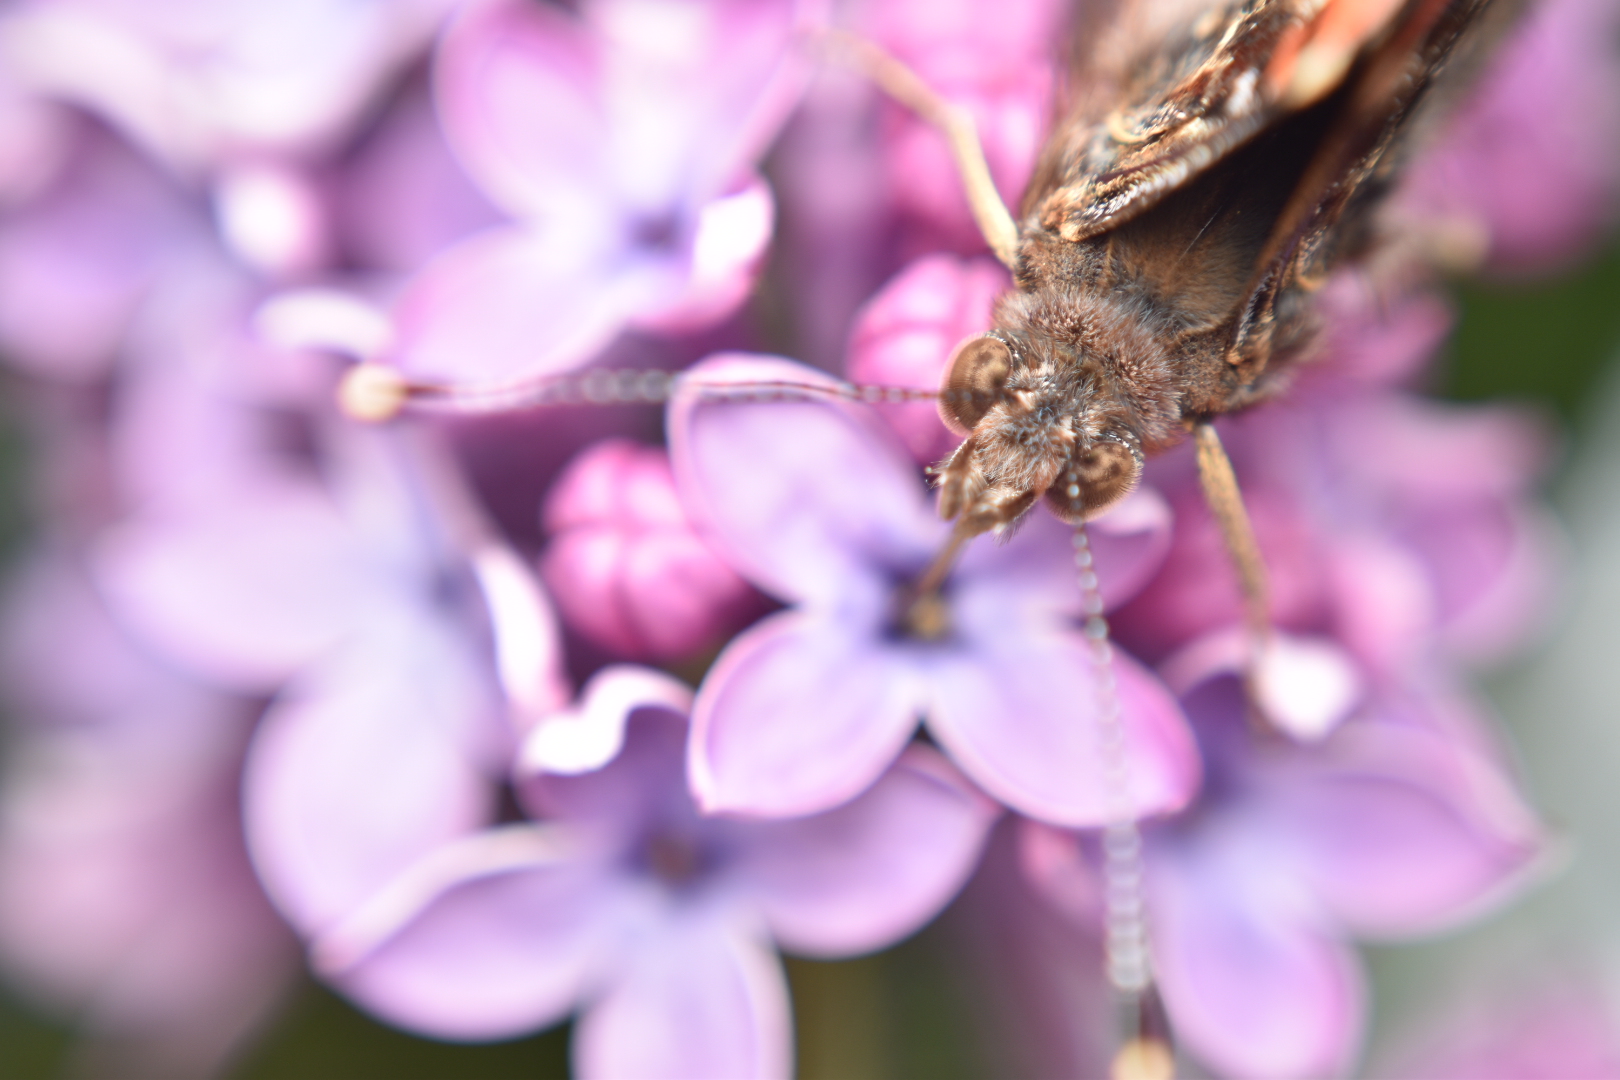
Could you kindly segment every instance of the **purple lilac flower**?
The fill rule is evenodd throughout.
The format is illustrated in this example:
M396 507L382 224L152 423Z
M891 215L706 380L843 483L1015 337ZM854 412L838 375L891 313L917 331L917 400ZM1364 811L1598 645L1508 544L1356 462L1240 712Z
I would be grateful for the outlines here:
M680 659L714 646L757 615L763 606L757 593L711 550L695 532L681 504L666 451L616 439L596 443L582 452L554 483L547 497L544 518L551 537L540 570L563 619L597 644L624 658Z
M1199 734L1207 778L1199 798L1185 813L1146 828L1146 891L1155 971L1175 1030L1190 1051L1227 1076L1260 1078L1337 1075L1349 1067L1358 1051L1365 1018L1365 989L1350 937L1389 940L1434 932L1478 915L1526 883L1542 849L1541 833L1474 710L1460 695L1442 688L1384 687L1359 714L1313 748L1255 739L1238 681L1228 675L1185 688L1182 700ZM1094 844L1031 822L1026 837L1026 866L1062 909L1094 926L1101 922L1101 884Z
M577 16L556 8L507 2L475 5L458 18L441 47L437 69L440 109L450 143L476 183L515 222L468 240L431 263L409 284L395 309L395 338L385 357L412 375L462 382L501 382L573 366L587 360L627 324L679 331L728 315L743 300L771 231L774 209L769 190L751 169L793 102L798 80L788 62L797 13L791 1L685 0L653 6L622 0L593 0Z
M831 812L790 821L750 822L700 817L685 786L685 690L666 676L634 668L612 668L591 681L577 716L562 715L536 729L515 779L516 796L534 820L475 835L431 851L315 944L316 965L355 998L394 1023L445 1038L495 1038L543 1027L581 1009L574 1045L575 1068L581 1077L676 1076L775 1077L790 1072L791 1032L786 985L772 946L828 958L881 948L916 929L950 899L972 868L996 810L931 749L912 748L861 797ZM582 760L570 747L607 747L611 760ZM561 740L547 732L552 723L569 729Z
M545 598L518 563L497 544L444 534L455 513L429 503L434 466L384 435L347 431L329 447L336 480L330 492L308 482L248 485L204 505L165 510L127 521L102 541L101 574L120 614L168 655L222 686L280 693L256 733L246 766L247 820L256 866L283 911L299 926L318 929L341 915L422 850L485 824L493 810L492 776L503 764L507 740L498 673L514 706L534 717L564 698ZM474 579L483 589L495 631L493 657L479 641Z
M1038 509L1015 536L973 545L944 584L939 630L901 631L902 593L944 543L918 467L949 451L933 407L715 400L689 387L668 415L675 477L655 449L599 448L549 493L550 570L566 618L628 655L673 656L738 625L754 584L787 607L733 638L696 693L642 668L605 673L571 710L547 595L486 514L535 547L537 423L472 421L452 432L475 462L476 499L425 427L360 433L333 422L327 347L449 382L507 382L585 362L624 327L690 336L665 351L689 358L717 345L690 335L738 307L771 236L776 198L755 170L802 87L795 35L821 13L793 0L588 0L568 6L501 0L462 5L427 74L401 75L437 33L451 0L295 0L294 4L24 0L0 16L0 344L17 365L45 375L51 529L94 554L95 590L41 573L18 611L27 718L0 813L0 948L35 993L80 1007L104 1030L170 1032L220 1049L276 987L284 937L247 872L236 807L245 812L253 869L334 983L390 1021L445 1038L503 1038L579 1014L575 1060L582 1074L781 1075L792 1050L778 946L828 958L884 947L932 918L973 870L998 800L1020 811L1026 869L1070 919L1032 914L1007 843L983 867L960 918L981 953L1007 947L998 978L1041 1067L1096 1066L1103 1008L1094 838L1067 832L1111 819L1069 532ZM1557 537L1525 497L1545 451L1516 414L1428 405L1405 392L1450 325L1433 293L1343 273L1321 293L1328 355L1301 372L1289 400L1222 422L1271 568L1278 635L1252 685L1261 712L1294 739L1244 729L1235 677L1247 649L1231 570L1183 452L1156 460L1141 493L1089 528L1116 634L1135 812L1148 818L1147 887L1157 971L1185 1045L1224 1075L1323 1075L1354 1058L1364 1002L1350 939L1427 933L1487 906L1527 878L1543 841L1452 668L1502 654L1535 626ZM1549 0L1411 178L1399 206L1496 269L1536 269L1569 258L1613 209L1611 4ZM788 214L813 232L783 259L796 274L797 346L831 362L853 305L904 256L981 249L938 133L889 104L872 125L870 86L830 76L773 171ZM1054 95L1064 4L918 4L905 0L842 12L978 119L997 181L1012 196L1028 177ZM930 388L956 339L984 328L1001 270L936 254L909 266L864 309L849 349L851 377ZM703 380L827 382L783 361L727 354L697 369ZM561 462L594 420L544 421L544 462ZM500 785L509 779L523 821L495 826ZM270 702L256 729L241 708L248 693ZM267 281L304 285L260 306ZM626 334L624 355L667 364Z
M253 712L251 703L199 685L149 658L112 623L81 569L60 552L33 558L13 585L7 604L4 653L8 702L20 722L8 742L7 779L0 801L0 951L11 983L39 1002L74 1015L92 1036L138 1044L138 1058L164 1075L211 1075L248 1031L262 1021L293 973L292 939L270 907L250 867L239 827L238 774Z
M693 391L671 404L669 426L672 456L683 500L704 533L746 578L793 608L758 623L729 644L701 685L693 715L692 786L704 810L787 816L826 810L858 794L876 779L911 739L919 721L975 782L1011 807L1064 824L1099 824L1108 816L1093 720L1096 694L1088 651L1074 621L1080 606L1068 529L1038 513L1011 544L971 547L943 587L949 626L933 641L900 630L898 598L943 546L949 527L937 519L915 465L870 412L838 402L715 402ZM1185 803L1197 785L1197 759L1175 706L1159 682L1127 656L1116 663L1132 770L1130 800L1141 814L1172 811ZM1155 495L1146 491L1094 528L1105 595L1114 600L1129 594L1157 563L1167 519ZM789 362L762 357L715 357L693 371L718 382L768 380L827 385L826 377Z
M1048 130L1058 77L1051 44L1067 34L1068 5L1049 0L1003 5L992 20L975 3L893 1L855 5L853 22L857 31L886 47L911 67L940 95L971 114L983 141L991 171L1004 198L1014 205L1027 183ZM886 110L887 129L881 146L891 199L899 210L931 233L928 250L943 246L967 252L983 250L983 240L972 220L944 137L920 118L892 104Z
M1369 674L1435 661L1435 653L1476 662L1504 654L1532 632L1549 592L1557 534L1545 513L1526 499L1544 458L1542 435L1528 417L1514 409L1440 405L1398 392L1346 385L1324 369L1320 387L1305 379L1291 398L1222 423L1270 573L1272 616L1278 626L1297 634L1331 638ZM1202 500L1190 459L1184 454L1153 462L1148 473L1175 506L1175 537L1165 567L1115 619L1121 638L1156 662L1204 634L1239 623L1242 606L1223 545Z
M454 0L303 0L267 5L250 0L162 0L132 4L99 0L35 0L10 6L0 22L0 53L12 78L37 92L74 101L110 119L137 143L182 172L209 170L241 160L308 153L342 141L389 77L423 49Z
M1459 253L1501 273L1524 274L1555 270L1592 249L1620 210L1620 64L1613 45L1620 28L1620 10L1606 0L1543 0L1524 11L1522 21L1490 61L1480 84L1447 122L1442 135L1415 160L1395 204L1397 212L1423 232L1440 227L1461 235L1453 242L1474 250Z
M45 377L83 383L105 374L152 287L167 271L196 256L207 241L207 223L175 184L118 140L79 118L64 119L64 144L50 180L0 214L0 339L8 362Z

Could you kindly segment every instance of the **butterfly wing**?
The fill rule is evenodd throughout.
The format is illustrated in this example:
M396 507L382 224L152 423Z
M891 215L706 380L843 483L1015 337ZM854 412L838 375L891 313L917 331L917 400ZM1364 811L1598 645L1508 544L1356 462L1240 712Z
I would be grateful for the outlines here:
M1228 411L1265 394L1258 377L1307 339L1305 305L1298 303L1340 258L1356 249L1418 104L1491 0L1258 0L1185 3L1169 17L1164 3L1125 1L1077 62L1066 122L1054 132L1025 200L1025 234L1099 251L1090 264L1100 285L1142 293L1162 332L1178 337L1189 391L1183 402L1195 415Z
M1355 226L1365 215L1357 212L1377 199L1397 159L1397 150L1417 108L1471 27L1479 25L1489 0L1422 0L1408 6L1387 35L1346 71L1345 85L1336 92L1341 101L1314 155L1276 221L1250 281L1246 303L1233 322L1227 362L1257 377L1271 356L1280 310L1291 294L1312 291L1342 255L1356 246Z

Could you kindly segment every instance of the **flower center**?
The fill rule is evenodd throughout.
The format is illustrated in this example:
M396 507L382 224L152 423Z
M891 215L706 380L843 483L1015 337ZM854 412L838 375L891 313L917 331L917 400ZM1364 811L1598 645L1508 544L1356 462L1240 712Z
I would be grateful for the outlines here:
M943 587L958 553L971 536L959 525L936 557L920 576L897 591L896 610L892 625L895 632L903 637L923 641L938 641L948 636L952 630L949 605L943 594Z
M677 886L685 884L697 875L700 868L700 855L696 845L690 837L666 832L652 834L647 840L643 852L646 864L652 874L668 885Z
M681 233L681 221L675 212L642 216L631 225L631 237L635 245L654 252L665 253L672 251L678 246Z
M937 641L947 636L952 628L949 604L936 588L919 595L911 595L912 589L902 590L901 598L902 607L898 621L900 633L909 638L925 641Z

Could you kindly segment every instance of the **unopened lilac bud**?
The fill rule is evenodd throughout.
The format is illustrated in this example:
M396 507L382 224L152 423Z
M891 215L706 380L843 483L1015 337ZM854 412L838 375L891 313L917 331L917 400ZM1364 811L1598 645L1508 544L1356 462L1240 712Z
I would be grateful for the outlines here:
M989 330L993 301L1008 285L1006 272L989 259L964 260L943 254L918 259L887 284L860 312L850 341L848 374L855 382L927 389L938 388L953 350L963 338ZM932 401L883 406L882 412L918 461L932 464L946 456L960 440L945 428Z
M760 610L759 595L698 536L679 501L666 451L615 438L593 445L574 460L553 488L545 506L545 523L553 538L542 559L542 573L567 624L593 642L623 657L665 660L691 656L740 627Z

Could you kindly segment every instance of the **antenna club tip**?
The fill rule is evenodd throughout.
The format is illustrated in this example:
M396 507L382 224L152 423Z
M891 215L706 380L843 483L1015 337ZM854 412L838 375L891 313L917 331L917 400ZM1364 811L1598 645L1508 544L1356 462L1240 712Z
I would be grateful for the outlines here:
M354 366L345 374L337 389L337 401L342 412L351 419L365 423L382 423L394 419L403 409L409 397L410 387L404 376L394 368L371 362L364 362Z
M1126 1041L1115 1055L1110 1070L1111 1080L1173 1080L1175 1063L1173 1052L1165 1042L1157 1038L1140 1036Z

